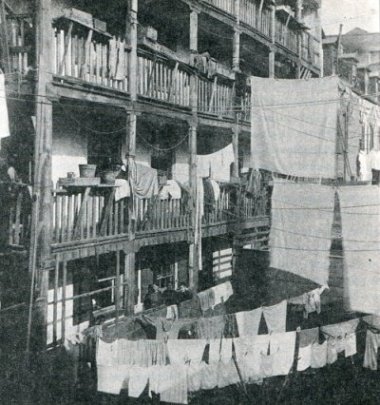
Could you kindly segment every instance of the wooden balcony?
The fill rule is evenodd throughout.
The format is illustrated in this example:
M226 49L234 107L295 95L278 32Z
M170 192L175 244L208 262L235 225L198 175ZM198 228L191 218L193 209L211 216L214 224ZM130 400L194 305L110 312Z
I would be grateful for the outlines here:
M241 23L242 22L251 28L253 28L258 31L262 34L269 38L271 37L271 12L265 5L260 11L260 7L259 3L254 0L240 0L240 7L239 14Z
M320 43L317 39L307 32L302 32L302 51L301 56L303 60L315 66L319 66L320 62L321 54Z
M286 48L293 53L298 54L298 33L294 30L290 28L287 24L278 19L276 21L276 43Z

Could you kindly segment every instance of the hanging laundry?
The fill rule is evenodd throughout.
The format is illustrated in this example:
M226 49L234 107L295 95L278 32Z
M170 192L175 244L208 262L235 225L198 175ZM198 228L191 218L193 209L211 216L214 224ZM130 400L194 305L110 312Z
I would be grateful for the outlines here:
M224 337L229 338L235 338L239 336L238 327L236 319L236 315L237 314L233 313L232 314L228 314L224 315L225 317L225 324Z
M127 75L126 66L126 58L125 45L125 41L118 40L117 43L117 62L114 79L120 81L125 79Z
M232 286L230 281L226 281L226 282L217 285L211 288L214 292L215 298L215 306L219 304L224 303L233 295L233 291Z
M216 202L214 194L214 190L209 178L203 178L204 199L204 212L207 213L211 213L216 207Z
M177 364L182 365L187 363L194 364L199 364L202 360L206 344L206 339L185 339L183 340L169 340L167 343L168 352L170 361L170 364Z
M286 332L284 333L275 333L271 334L270 339L270 354L274 356L274 360L272 368L273 376L287 375L291 370L294 362L294 358L296 338L296 332Z
M364 357L363 367L368 368L374 371L378 369L378 349L380 345L380 332L373 329L367 329L366 338L366 343Z
M200 300L200 303L202 311L204 312L211 308L215 307L215 295L214 290L210 288L210 289L205 290L198 293L198 296Z
M262 354L266 355L268 352L270 337L269 335L258 335L251 337L240 337L233 340L234 344L237 362L242 373L244 381L249 382L256 382L262 379L262 375L260 370L261 360L261 356Z
M219 184L214 180L213 179L209 179L210 184L213 190L215 202L217 203L219 201L221 192Z
M272 197L272 222L270 234L270 267L284 270L313 281L320 285L327 285L329 274L329 258L331 243L331 232L333 223L334 207L334 191L333 187L301 183L296 184L285 180L275 179Z
M109 77L114 78L116 74L118 55L118 42L115 36L113 38L109 40L109 55L108 59L109 65Z
M97 391L109 394L119 395L121 390L128 388L128 383L130 375L131 365L105 365L97 364Z
M225 320L224 316L215 316L207 318L202 318L198 319L197 326L197 332L199 337L205 339L218 339L224 336L225 324Z
M321 329L327 340L327 363L330 364L334 363L337 360L338 354L346 350L346 346L351 356L356 353L356 338L355 341L355 348L352 347L353 342L350 339L348 344L346 345L346 338L356 333L356 330L359 323L359 319L354 319L349 321L343 322L338 324L322 326Z
M311 368L312 368L316 369L325 367L327 363L327 341L326 341L321 344L317 343L312 344L311 353Z
M160 395L160 402L164 402L176 404L188 404L188 398L187 373L187 367L179 365L169 365L167 366L159 366L151 367L149 371L149 393L153 392Z
M230 144L225 147L213 153L206 155L197 155L197 175L201 177L211 177L213 180L221 182L230 182L230 167L234 160L233 146Z
M187 366L187 378L188 392L193 393L191 392L196 392L201 390L202 382L202 373L203 373L202 369L206 366L206 362L202 362L199 364L191 364Z
M215 365L209 365L205 364L201 369L201 389L206 390L214 389L214 388L218 387L218 377L217 366Z
M263 312L269 333L277 333L286 332L287 305L287 301L285 300L280 303L269 307L263 307Z
M240 381L239 374L235 364L231 359L230 362L226 364L222 363L217 364L213 366L210 366L216 368L216 372L218 377L218 385L217 383L218 388L222 388L239 383Z
M241 312L236 313L236 320L238 325L239 337L248 336L254 336L258 334L260 323L262 316L262 307L254 310Z
M166 184L162 187L159 193L159 198L162 199L180 199L182 193L180 185L174 180L167 180Z
M321 311L321 295L325 290L329 288L328 286L323 286L321 287L313 290L307 293L303 294L304 313L304 317L307 319L309 314L315 312L317 312L319 315Z
M301 330L299 333L300 340L299 343L299 347L297 365L297 371L303 371L311 367L312 351L312 345L318 343L319 337L319 329L317 328L306 330Z
M251 77L252 98L251 119L251 149L252 167L256 169L263 169L292 176L318 178L322 177L331 179L335 178L336 172L335 164L336 160L337 117L339 107L338 78L328 78L307 80L283 80Z
M10 136L9 121L7 102L6 92L5 85L5 76L1 70L0 68L0 140L3 138Z
M344 292L345 304L348 310L371 314L380 314L380 302L378 292L380 288L380 269L378 265L380 261L380 228L378 222L380 215L380 195L378 186L345 186L340 188L339 192L342 223L343 248L344 252Z
M129 371L128 394L129 397L138 398L141 396L148 384L149 378L149 367L142 367L132 366Z
M258 170L251 170L249 174L246 190L247 193L253 195L251 196L255 196L261 192L262 188L262 176L260 171Z
M177 320L179 317L178 313L178 309L177 305L171 305L167 307L167 311L166 318L168 320Z
M158 183L157 170L151 168L144 165L133 162L129 166L129 176L131 184L131 188L134 195L139 198L152 198L153 196L158 194Z
M232 358L232 339L228 338L223 338L221 339L211 339L209 343L209 364L213 364L221 362L225 364L229 363Z
M130 186L128 181L124 179L116 179L115 182L115 201L118 201L125 198L130 197L131 193Z

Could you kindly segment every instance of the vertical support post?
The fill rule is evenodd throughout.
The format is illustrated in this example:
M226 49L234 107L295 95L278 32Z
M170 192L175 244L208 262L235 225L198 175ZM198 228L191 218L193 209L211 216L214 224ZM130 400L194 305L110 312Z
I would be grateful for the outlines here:
M49 280L48 264L51 254L50 248L52 233L52 192L53 188L52 179L52 128L53 112L52 103L47 97L47 86L51 81L52 46L51 41L51 0L36 0L36 57L38 69L38 75L36 87L36 130L34 150L34 169L33 202L31 232L31 239L29 255L29 270L31 274L31 283L26 350L29 354L33 320L37 321L34 329L41 338L38 345L42 348L46 346L47 336L47 299ZM36 285L38 289L34 315L33 311Z
M298 29L297 34L297 51L298 55L297 70L297 79L301 79L302 57L302 31ZM296 18L298 22L301 22L302 20L303 0L297 0L296 7Z
M190 52L194 52L194 53L198 52L198 18L199 10L193 7L191 7L190 12L190 26L189 33L190 39L189 44Z
M234 161L232 173L232 177L237 178L239 177L239 145L240 123L240 113L237 113L235 123L233 128L232 137L232 141L234 157Z
M238 28L234 28L233 41L233 59L232 63L233 71L236 72L240 72L240 32Z
M137 117L135 110L135 103L137 99L137 27L138 21L137 17L138 9L138 0L128 0L127 31L127 35L131 48L129 69L130 93L132 104L132 111L127 113L127 130L125 143L126 151L123 157L128 165L129 176L131 173L131 169L135 163L136 147ZM135 252L126 252L124 263L125 288L124 301L127 313L132 314L134 311L135 279ZM132 241L135 239L135 216L133 199L133 195L128 202L128 228L129 240Z
M270 7L271 13L271 41L272 45L269 50L269 56L268 60L269 64L269 78L275 78L275 53L276 31L276 11L275 6L271 5Z

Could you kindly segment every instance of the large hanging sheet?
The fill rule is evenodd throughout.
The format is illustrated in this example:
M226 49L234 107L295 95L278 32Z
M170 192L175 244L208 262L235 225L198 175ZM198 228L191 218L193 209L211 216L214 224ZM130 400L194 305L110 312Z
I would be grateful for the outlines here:
M380 196L380 190L378 186L346 186L341 188L339 194L340 198L345 269L344 274L344 287L345 302L349 310L373 314L380 314Z
M338 88L339 80L335 78L330 78L303 80L282 80L252 77L251 140L251 149L252 167L256 169L263 169L292 176L318 178L334 178L336 174L337 119L340 102Z
M331 233L333 220L334 202L334 191L332 187L301 183L297 184L286 180L275 179L272 197L272 223L270 237L271 258L270 263L271 267L287 271L297 275L311 280L321 285L327 284L329 273L329 252L331 244Z

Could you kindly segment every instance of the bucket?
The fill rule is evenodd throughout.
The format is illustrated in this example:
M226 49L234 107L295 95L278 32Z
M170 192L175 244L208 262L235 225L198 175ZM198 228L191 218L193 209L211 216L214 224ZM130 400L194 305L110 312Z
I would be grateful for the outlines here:
M80 177L85 178L94 178L95 176L96 169L96 165L92 164L80 164L79 167Z
M107 171L103 171L101 174L102 183L111 185L115 184L116 174L115 172L110 170L105 170Z

